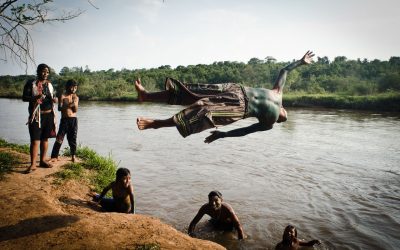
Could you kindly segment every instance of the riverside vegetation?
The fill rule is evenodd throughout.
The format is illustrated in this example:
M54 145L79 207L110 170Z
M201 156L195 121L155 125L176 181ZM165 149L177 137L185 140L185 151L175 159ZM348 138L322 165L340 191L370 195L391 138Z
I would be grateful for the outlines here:
M92 190L99 190L104 183L114 179L115 170L117 166L110 156L102 157L87 147L80 147L77 153L78 161L72 164L69 157L65 157L67 148L52 168L44 168L29 174L22 174L29 163L29 146L10 143L0 138L0 195L2 202L0 207L1 219L0 249L22 249L28 245L35 249L41 248L86 249L126 249L147 250L170 249L225 249L221 246L212 242L193 238L175 229L156 218L141 214L109 213L100 213L100 208L91 202L91 197L87 194Z
M100 193L105 185L106 187L111 181L115 180L115 174L117 167L117 165L110 155L107 157L100 156L93 150L85 146L79 146L76 153L77 157L81 159L81 161L76 163L69 163L63 166L63 169L55 174L57 178L55 182L60 183L66 180L75 179L80 179L85 178L90 184L93 190ZM4 151L0 151L0 178L3 178L6 173L11 171L19 162L19 157L10 152ZM29 154L29 145L21 145L8 142L0 138L0 148L8 148L21 153ZM67 147L62 155L69 156L69 149Z
M295 69L288 77L285 88L284 106L320 106L332 108L342 108L389 111L400 111L400 57L393 56L387 61L374 60L370 61L366 59L349 60L343 56L337 56L332 62L326 57L318 57L312 65ZM209 65L202 64L176 67L176 68L166 65L151 69L117 70L112 69L96 71L92 71L87 67L63 67L58 74L52 70L50 77L58 92L61 93L67 80L73 78L79 82L79 95L81 100L134 101L137 97L134 87L134 80L140 77L149 91L156 91L164 88L164 81L167 76L175 78L188 83L214 83L233 82L240 83L246 86L271 88L280 68L284 67L289 62L277 62L273 57L268 57L263 60L256 58L250 59L247 63L226 61L222 62L215 62ZM29 79L33 79L34 75L21 75L17 76L0 76L0 97L20 98L24 84Z

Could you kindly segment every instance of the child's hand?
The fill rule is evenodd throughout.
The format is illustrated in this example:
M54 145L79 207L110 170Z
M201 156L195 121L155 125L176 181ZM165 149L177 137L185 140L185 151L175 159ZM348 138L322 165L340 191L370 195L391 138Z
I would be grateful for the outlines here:
M100 195L96 194L98 193L92 192L88 194L88 195L92 197L92 201L97 202L99 202L101 199Z

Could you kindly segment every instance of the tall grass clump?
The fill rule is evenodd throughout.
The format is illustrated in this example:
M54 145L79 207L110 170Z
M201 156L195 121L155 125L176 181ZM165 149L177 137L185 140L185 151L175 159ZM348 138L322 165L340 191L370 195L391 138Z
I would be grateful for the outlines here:
M30 146L28 144L24 145L20 145L12 143L10 143L1 138L0 139L0 147L5 147L10 148L18 152L23 153L29 154L30 152Z
M56 173L55 176L58 177L58 181L57 179L56 182L60 183L61 180L79 179L84 176L84 168L82 164L80 163L70 163L63 166L63 170Z
M7 172L11 171L13 167L17 164L17 159L13 154L6 152L0 152L0 180L4 178L4 176Z
M95 191L100 192L106 186L111 182L115 180L115 176L117 165L110 155L108 157L104 157L99 155L93 150L86 146L79 146L77 149L76 156L83 160L82 165L85 169L94 170L95 174L91 179L91 183L94 187ZM66 148L63 154L66 156L70 156L70 152L69 148Z

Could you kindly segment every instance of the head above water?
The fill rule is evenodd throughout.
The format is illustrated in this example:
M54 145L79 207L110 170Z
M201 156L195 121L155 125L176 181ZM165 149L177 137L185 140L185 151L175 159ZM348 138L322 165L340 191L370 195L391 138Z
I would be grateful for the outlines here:
M216 191L211 191L208 196L209 200L209 205L215 210L217 210L221 208L222 204L222 199L223 201L222 194L220 192L215 190Z
M289 224L285 229L283 235L283 242L292 242L293 237L294 238L297 238L297 229L293 226Z
M221 199L222 199L222 195L219 191L215 190L213 191L212 191L208 194L208 198L210 199L215 196L216 196Z

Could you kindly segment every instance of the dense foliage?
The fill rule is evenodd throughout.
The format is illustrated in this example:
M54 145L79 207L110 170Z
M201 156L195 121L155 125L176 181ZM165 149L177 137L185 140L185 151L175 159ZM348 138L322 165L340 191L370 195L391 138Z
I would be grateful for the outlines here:
M200 65L179 66L174 69L167 65L149 69L137 69L133 70L123 69L117 71L113 69L97 71L92 71L88 68L76 67L71 68L65 67L58 73L52 72L50 78L60 94L63 90L66 80L73 78L79 82L78 92L82 100L134 100L136 96L133 83L136 78L140 77L145 87L149 90L160 90L164 88L165 77L172 77L188 83L213 83L234 82L241 83L246 86L271 88L281 68L290 62L278 62L270 58L263 60L252 58L248 63L234 62L227 61L214 63L210 65L198 64ZM331 61L326 57L318 57L313 65L300 67L292 71L288 76L285 88L285 93L289 93L291 97L296 96L302 97L311 95L326 96L333 94L342 98L358 96L367 96L364 100L368 101L370 96L390 95L399 104L400 86L400 57L391 57L388 61L372 60L348 60L345 56L340 56ZM23 86L27 79L31 79L35 76L0 76L0 96L7 97L20 97ZM399 111L398 104L394 110ZM369 109L372 107L363 107Z

